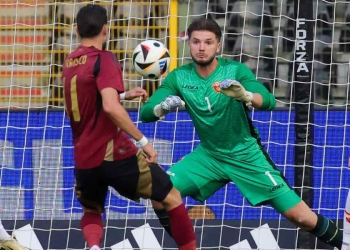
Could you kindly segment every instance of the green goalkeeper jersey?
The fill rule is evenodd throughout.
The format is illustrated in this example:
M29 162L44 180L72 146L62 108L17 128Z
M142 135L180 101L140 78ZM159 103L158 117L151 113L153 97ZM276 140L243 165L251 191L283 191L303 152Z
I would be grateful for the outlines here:
M231 60L218 58L218 65L214 72L206 78L201 77L196 70L196 65L192 63L187 64L176 69L169 73L158 89L142 107L140 117L143 122L151 122L160 119L154 115L153 110L156 105L161 103L164 99L170 95L179 96L185 103L185 107L192 119L196 130L200 139L200 143L204 149L215 154L220 154L235 153L236 157L241 154L245 155L249 151L254 151L254 148L258 149L258 145L256 141L258 133L248 116L249 110L244 103L225 95L219 91L219 83L227 79L232 79L241 83L247 91L261 94L263 101L260 110L270 110L274 108L276 103L274 96L257 80L249 68L244 64Z

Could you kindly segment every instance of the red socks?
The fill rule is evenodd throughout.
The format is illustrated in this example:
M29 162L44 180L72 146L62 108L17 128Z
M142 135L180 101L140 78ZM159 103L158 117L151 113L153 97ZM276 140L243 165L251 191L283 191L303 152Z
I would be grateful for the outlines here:
M81 226L83 233L85 239L89 247L90 248L95 245L100 246L100 242L102 237L103 231L102 216L96 213L86 212L85 212L81 220Z
M170 221L172 236L178 246L180 250L196 250L196 238L193 226L186 209L183 203L177 207L169 211L168 212ZM101 215L94 213L89 212L85 212L81 220L81 226L85 240L90 248L95 245L100 247L100 243L103 233L103 228L102 219Z
M172 235L173 238L177 244L180 250L196 250L196 237L195 235L193 226L191 221L188 215L188 212L185 207L183 203L177 207L169 211L168 212L170 220L170 223Z

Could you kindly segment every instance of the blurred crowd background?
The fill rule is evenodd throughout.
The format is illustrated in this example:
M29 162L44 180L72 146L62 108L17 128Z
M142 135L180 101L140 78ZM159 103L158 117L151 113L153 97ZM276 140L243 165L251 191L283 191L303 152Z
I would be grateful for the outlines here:
M293 99L291 92L294 51L294 0L177 0L141 0L127 1L123 0L111 1L93 1L104 5L109 12L110 40L107 48L117 55L123 67L126 89L141 85L152 94L161 82L142 79L133 71L131 63L131 54L137 44L146 39L157 39L171 47L173 67L181 65L190 61L186 38L186 28L193 19L206 17L216 20L222 28L223 35L221 56L240 61L248 65L267 88L276 95L279 107L288 106ZM75 16L80 7L88 1L20 0L0 0L0 108L10 108L23 107L40 108L44 107L53 108L62 107L62 85L60 77L61 66L65 56L77 46L79 41L75 33ZM350 4L346 1L314 0L313 14L315 22L314 38L313 89L315 103L323 107L330 105L342 107L348 103L349 87L350 31ZM139 107L137 101L123 104L131 108ZM172 8L177 11L174 16Z

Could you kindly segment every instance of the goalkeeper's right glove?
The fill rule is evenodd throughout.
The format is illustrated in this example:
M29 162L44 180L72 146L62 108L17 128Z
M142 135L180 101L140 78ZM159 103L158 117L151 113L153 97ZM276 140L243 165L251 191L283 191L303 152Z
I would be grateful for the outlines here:
M247 106L248 106L252 105L251 101L253 100L253 93L245 90L245 89L242 84L235 80L227 79L220 83L220 92L226 95L235 98L236 100L245 102Z
M180 97L171 95L166 98L159 104L154 107L154 115L158 117L161 117L173 110L174 110L179 107L185 106L185 103Z

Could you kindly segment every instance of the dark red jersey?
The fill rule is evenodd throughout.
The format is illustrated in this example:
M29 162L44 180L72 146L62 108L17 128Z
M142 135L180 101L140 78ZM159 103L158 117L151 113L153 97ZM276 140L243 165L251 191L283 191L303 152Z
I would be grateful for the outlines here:
M64 63L62 75L64 84L64 93L66 112L69 118L73 134L75 163L77 168L91 168L99 166L105 160L109 161L122 160L136 153L138 149L133 143L125 132L119 129L105 113L102 106L102 99L100 91L105 88L110 87L115 89L120 93L124 92L123 79L120 64L114 55L110 52L97 49L94 47L88 47L80 46L75 51L68 55Z

